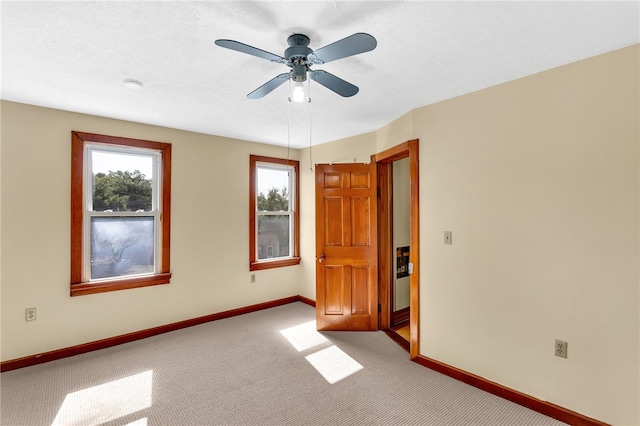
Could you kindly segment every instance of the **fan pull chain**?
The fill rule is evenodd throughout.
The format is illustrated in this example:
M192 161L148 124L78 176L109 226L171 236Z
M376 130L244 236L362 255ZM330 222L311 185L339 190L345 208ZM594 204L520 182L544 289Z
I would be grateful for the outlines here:
M308 82L309 96L309 167L310 165L309 169L312 173L313 171L312 154L312 120L313 116L312 112L311 93L311 82L310 78Z
M290 145L291 141L290 142L291 137L290 132L290 102L286 102L287 106L286 108L287 112L287 164L287 170L289 166L290 149ZM289 79L289 85L291 85L291 81Z

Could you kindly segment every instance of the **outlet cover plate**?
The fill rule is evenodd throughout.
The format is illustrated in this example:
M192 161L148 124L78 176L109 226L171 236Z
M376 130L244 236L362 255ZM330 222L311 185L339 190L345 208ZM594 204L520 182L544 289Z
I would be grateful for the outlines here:
M26 308L25 311L25 321L35 321L37 317L36 314L36 308L34 307L32 308Z
M565 341L560 340L556 339L555 342L555 350L554 352L555 356L561 357L563 358L567 358L568 343Z

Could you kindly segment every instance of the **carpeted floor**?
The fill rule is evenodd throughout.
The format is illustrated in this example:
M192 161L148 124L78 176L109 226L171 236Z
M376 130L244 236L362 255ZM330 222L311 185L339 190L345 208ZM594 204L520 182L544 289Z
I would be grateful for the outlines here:
M382 332L315 332L315 308L300 302L201 325L106 349L6 373L0 375L1 397L0 424L8 426L31 425L282 425L558 425L562 423L437 373L410 361L407 353Z

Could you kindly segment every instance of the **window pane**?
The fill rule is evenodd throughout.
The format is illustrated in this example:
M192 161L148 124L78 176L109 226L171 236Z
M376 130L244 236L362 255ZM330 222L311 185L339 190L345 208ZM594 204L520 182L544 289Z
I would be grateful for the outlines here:
M290 237L290 216L258 216L258 259L263 259L290 256L290 249L289 245Z
M93 211L152 211L152 176L153 156L131 155L101 151L92 151L93 195L92 199Z
M262 168L258 167L257 172L257 186L258 190L257 201L257 211L289 211L289 195L290 191L289 184L289 175L287 170L281 169Z
M92 217L91 222L91 279L96 279L148 273L154 273L154 217Z

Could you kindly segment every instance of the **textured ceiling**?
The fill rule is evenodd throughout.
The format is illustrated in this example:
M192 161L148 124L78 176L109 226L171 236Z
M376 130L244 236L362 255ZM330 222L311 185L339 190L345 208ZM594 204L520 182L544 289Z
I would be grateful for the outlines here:
M376 2L371 1L261 2L119 2L111 1L89 2L1 2L2 18L2 98L7 100L283 146L301 147L316 144L373 131L413 109L639 42L639 2ZM321 86L311 84L311 104L289 104L287 83L260 100L248 100L245 95L275 76L289 70L286 66L216 46L213 41L220 38L236 40L282 56L288 35L298 32L309 36L314 50L357 32L368 32L379 41L376 50L315 67L328 71L360 87L359 94L345 99ZM122 82L129 77L144 82L144 90L135 91L125 88Z

